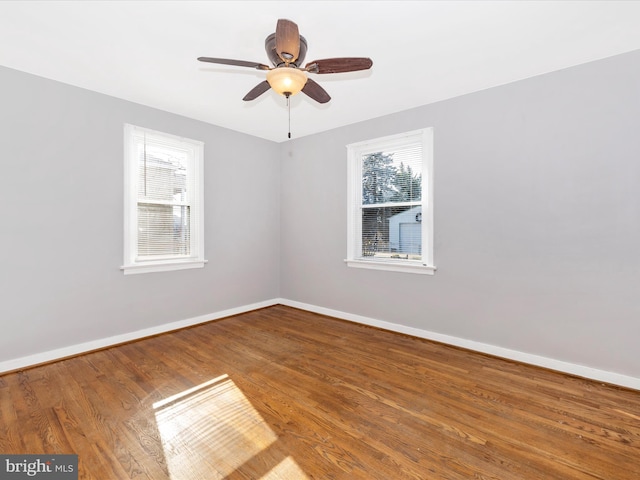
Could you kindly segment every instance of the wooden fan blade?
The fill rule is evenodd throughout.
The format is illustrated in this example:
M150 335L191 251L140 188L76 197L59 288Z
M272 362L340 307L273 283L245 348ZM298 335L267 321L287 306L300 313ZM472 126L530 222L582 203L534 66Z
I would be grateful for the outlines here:
M247 93L243 99L245 101L250 101L255 99L261 95L265 92L270 89L269 83L265 80L254 87L251 91Z
M259 70L268 70L271 68L266 65L256 62L245 61L239 60L218 58L204 57L198 57L198 61L236 66L255 68Z
M300 37L297 24L287 19L279 19L277 23L276 32L276 51L279 57L286 63L293 63L298 58L300 51Z
M314 100L322 104L327 103L331 98L327 92L316 82L308 77L306 84L301 91Z
M305 70L312 73L322 74L339 73L349 72L369 69L372 65L372 61L370 58L362 57L347 57L343 58L336 58L317 60L306 64Z

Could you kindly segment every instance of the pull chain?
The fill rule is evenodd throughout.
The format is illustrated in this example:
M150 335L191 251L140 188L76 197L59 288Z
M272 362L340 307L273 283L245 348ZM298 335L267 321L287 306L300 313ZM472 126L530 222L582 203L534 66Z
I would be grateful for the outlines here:
M286 95L288 111L288 138L291 138L291 126L290 128L291 123L291 119L290 106L291 108L290 101L290 95Z

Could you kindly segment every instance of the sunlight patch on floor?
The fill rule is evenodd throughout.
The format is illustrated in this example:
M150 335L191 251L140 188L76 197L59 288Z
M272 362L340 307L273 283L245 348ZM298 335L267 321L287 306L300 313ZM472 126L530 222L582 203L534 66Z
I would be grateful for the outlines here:
M264 470L257 478L268 480L282 478L303 479L307 478L293 459L287 456L272 467L267 458L259 459L261 452L272 449L277 437L233 381L227 375L223 375L154 404L156 422L161 436L166 460L171 480L206 480L223 479L245 465L253 466L260 465Z
M292 480L308 480L308 478L292 457L287 457L271 470L269 472L262 476L260 480L279 480L283 479Z

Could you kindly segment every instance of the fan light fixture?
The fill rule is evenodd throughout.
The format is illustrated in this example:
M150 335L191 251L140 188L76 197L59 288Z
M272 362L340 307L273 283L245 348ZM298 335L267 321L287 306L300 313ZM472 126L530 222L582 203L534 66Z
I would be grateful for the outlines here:
M279 94L287 97L299 93L305 85L307 81L307 76L303 71L292 67L280 67L268 71L266 77L267 81L273 90Z
M259 62L209 57L198 57L198 61L227 65L252 68L262 71L266 71L266 79L260 82L243 97L243 101L252 101L270 89L286 97L289 111L289 128L290 126L290 110L291 106L290 97L302 91L306 95L320 104L324 104L330 101L331 97L322 87L311 78L307 78L307 73L319 74L330 74L366 70L372 67L372 59L365 57L343 57L315 60L301 67L307 51L307 40L299 32L297 24L291 20L279 19L276 25L276 32L266 37L264 46L268 57L273 67ZM290 127L288 137L291 138Z

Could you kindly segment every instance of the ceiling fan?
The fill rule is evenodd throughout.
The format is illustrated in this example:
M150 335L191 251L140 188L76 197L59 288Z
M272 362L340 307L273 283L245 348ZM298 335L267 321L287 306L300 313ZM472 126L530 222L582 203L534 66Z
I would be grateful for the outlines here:
M333 58L312 61L301 67L307 51L307 40L299 32L297 24L290 20L280 18L277 23L275 32L267 37L265 41L265 49L268 57L274 67L256 62L220 58L198 57L198 61L253 68L266 71L266 79L257 85L244 96L243 101L252 101L271 88L287 98L301 91L314 100L320 103L327 103L331 98L327 92L317 83L306 75L307 73L322 74L342 73L369 69L372 65L372 59L364 57L355 57Z

